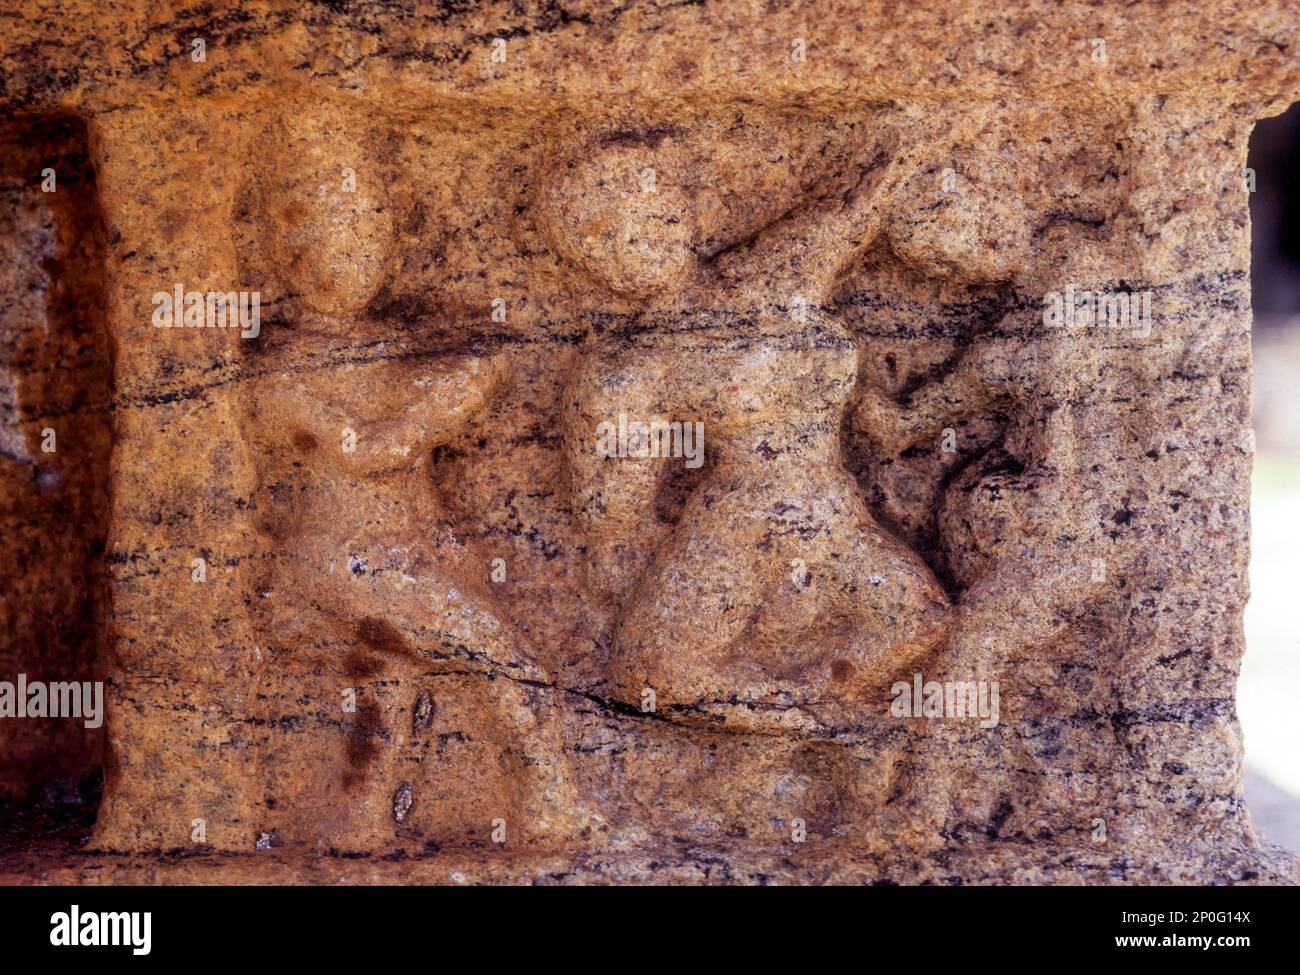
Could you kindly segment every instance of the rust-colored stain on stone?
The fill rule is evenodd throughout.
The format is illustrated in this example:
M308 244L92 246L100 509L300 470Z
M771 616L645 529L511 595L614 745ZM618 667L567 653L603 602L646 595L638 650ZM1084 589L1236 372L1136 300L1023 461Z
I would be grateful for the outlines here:
M1254 835L1241 795L1242 744L1233 705L1247 587L1250 343L1248 195L1240 181L1251 125L1300 97L1299 20L1290 4L985 3L567 4L568 18L509 2L397 14L388 5L251 2L119 9L74 2L58 17L21 3L0 38L0 508L0 681L103 683L104 718L0 718L0 877L9 882L352 882L1219 883L1300 881L1296 860ZM58 807L74 812L61 839L32 824Z

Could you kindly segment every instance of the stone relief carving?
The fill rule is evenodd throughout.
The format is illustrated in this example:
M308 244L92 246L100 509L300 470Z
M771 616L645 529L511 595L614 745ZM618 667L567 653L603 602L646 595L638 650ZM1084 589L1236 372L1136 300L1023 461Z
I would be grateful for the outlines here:
M552 680L538 662L527 637L502 616L484 582L484 564L454 525L428 473L435 451L465 430L503 385L500 357L475 350L451 323L430 323L412 334L360 316L391 273L394 233L389 206L376 186L344 187L323 146L335 151L351 136L310 117L287 125L295 135L282 152L270 152L251 193L271 269L297 304L293 319L248 354L259 377L246 388L246 429L253 432L260 479L255 502L267 551L283 552L259 586L264 630L272 652L303 680L320 679L323 697L347 678L382 680L400 672L375 706L363 707L345 742L342 774L328 761L321 800L352 814L338 823L306 824L333 848L371 849L385 843L403 823L441 841L448 824L425 810L456 806L456 789L486 789L473 800L497 818L522 825L525 836L564 839L560 823L581 822L583 805L566 764L557 711L533 700ZM420 746L431 737L463 735L463 721L479 746L449 758L444 746L434 758L451 789L431 783ZM480 781L483 765L501 765L497 783ZM414 780L422 808L412 811Z
M667 126L588 133L577 152L562 144L522 206L534 240L557 259L557 274L578 300L579 349L557 384L558 480L569 514L558 525L585 554L579 595L606 618L585 672L550 671L489 580L489 553L466 537L466 513L449 508L436 482L439 449L467 436L495 402L508 409L519 368L482 316L407 308L388 297L405 235L380 179L357 183L339 158L366 162L392 145L335 114L307 112L271 123L275 138L240 196L248 280L278 288L263 340L248 347L243 423L259 470L254 521L272 558L257 577L256 621L271 655L326 702L349 682L367 686L356 720L325 719L312 780L298 799L339 810L277 840L365 850L408 841L471 842L486 821L519 821L544 844L601 828L600 800L571 768L574 696L674 724L709 729L858 747L888 715L889 687L924 670L978 677L1009 606L980 607L981 584L998 596L1032 546L1057 547L1059 578L1044 581L1068 616L1098 588L1070 547L1048 537L1075 458L1059 343L972 334L931 377L900 397L862 380L861 344L835 308L844 277L866 253L884 253L921 274L970 286L1002 285L1024 270L1029 226L987 248L990 218L978 190L927 224L915 218L944 188L925 162L943 150L904 143L883 111L821 143L835 148L792 180L784 211L737 221L724 236L701 227L691 160L711 151L707 127ZM897 457L957 423L1004 416L1006 428L923 502L902 512L915 524L935 523L939 573L869 510L843 445ZM500 765L500 779L464 811L434 783L440 779L482 788L475 765ZM655 457L647 440L602 453L599 430L626 437L627 424L663 424ZM426 768L427 740L440 730L476 743L458 762L441 750ZM853 801L877 808L899 784L896 771L873 786L854 786ZM1054 614L1042 627L1023 642L1049 639L1061 623Z
M924 563L881 528L869 514L841 460L839 427L857 374L857 351L848 332L823 310L835 272L877 229L884 159L873 159L799 211L763 231L754 241L701 260L691 251L690 204L670 183L682 165L663 152L612 142L580 151L580 161L561 168L542 205L557 249L611 289L642 300L633 312L593 324L567 395L568 452L577 513L588 538L593 580L617 606L618 622L611 654L611 688L624 703L638 704L649 691L667 714L755 730L817 731L866 709L879 679L933 649L948 628L949 601ZM656 501L671 457L610 459L594 450L592 430L621 416L704 431L708 466L686 501L671 537L654 549Z
M844 320L843 283L865 259L966 288L1012 288L1031 271L1032 213L1009 227L990 213L1008 186L949 186L930 160L960 152L937 139L900 138L905 123L880 110L819 137L781 191L782 209L719 218L690 172L718 146L715 122L598 130L536 149L544 174L515 206L523 221L505 247L548 258L573 305L576 351L554 383L556 529L582 554L574 598L595 614L584 662L552 669L559 656L522 628L490 579L490 552L471 538L473 513L447 500L438 455L452 444L484 443L481 424L519 395L522 357L486 314L395 297L397 271L428 227L388 199L381 174L395 137L329 109L272 118L236 208L243 283L272 289L265 334L243 348L242 426L258 475L250 510L265 558L253 578L259 647L306 691L320 735L283 746L309 773L294 785L294 807L329 812L262 835L281 843L363 851L413 843L481 844L488 823L519 823L525 840L547 846L609 830L608 798L572 760L586 730L572 709L591 704L671 726L680 748L697 729L766 736L791 767L854 768L829 774L828 807L843 824L874 815L907 784L908 732L885 732L892 686L922 672L971 680L996 671L1010 631L1032 653L1080 616L1105 581L1059 531L1077 461L1070 390L1079 384L1067 338L1043 337L1025 311L992 313L904 391L866 380L868 347ZM885 463L968 423L985 427L984 438L913 503L867 505L865 455ZM638 456L650 441L601 453L601 427L624 437L627 424L663 424L660 456ZM1027 621L1017 601L1029 565L1045 609ZM359 696L356 713L333 714L339 694ZM948 192L962 193L961 206L935 206ZM988 180L997 163L973 160ZM920 555L926 524L935 541Z
M460 872L472 879L1005 880L1031 868L1051 879L1288 876L1294 865L1261 849L1243 813L1233 698L1244 587L1249 351L1244 199L1164 177L1174 159L1234 172L1253 120L1271 109L1249 79L1283 77L1270 52L1221 72L1177 52L1094 85L1042 67L1067 29L982 40L932 64L911 41L882 46L880 58L908 56L915 79L825 42L827 57L750 70L751 51L697 27L692 6L588 16L558 73L470 59L462 15L389 17L383 41L330 4L315 13L329 37L382 45L357 61L326 44L230 36L231 59L194 78L130 61L10 78L0 97L62 84L52 106L86 115L105 253L59 258L96 289L112 361L112 432L86 454L103 458L110 684L103 801L88 847L134 877L155 851L231 855L212 869L252 878L262 869ZM261 333L151 326L149 296L176 287L261 295ZM1163 328L1122 334L1046 322L1047 296L1065 291L1154 295ZM632 69L637 44L686 35L675 58ZM948 721L946 686L989 683L968 714ZM43 226L0 193L0 226L34 238ZM510 38L533 56L572 25L530 26ZM1093 820L1105 821L1110 848L1093 843Z

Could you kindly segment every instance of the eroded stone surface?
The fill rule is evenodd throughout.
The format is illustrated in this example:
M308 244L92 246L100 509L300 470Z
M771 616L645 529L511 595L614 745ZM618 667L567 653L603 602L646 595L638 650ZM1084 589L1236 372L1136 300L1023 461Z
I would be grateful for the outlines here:
M1249 418L1248 198L1239 181L1251 125L1300 91L1294 9L1033 4L1012 14L986 3L882 5L725 3L676 8L484 4L462 12L246 4L175 14L89 14L71 27L20 13L0 48L0 101L27 114L84 119L98 192L79 212L103 212L102 286L114 363L103 667L111 674L104 800L87 847L9 852L6 875L24 879L287 881L1176 882L1295 881L1295 861L1256 840L1241 800L1241 740L1233 709L1248 538ZM185 291L257 294L258 328L156 328L154 295ZM1066 291L1139 296L1125 328L1046 322L1043 309ZM931 681L974 681L975 718L913 716L901 698ZM630 425L658 421L696 436L670 457L600 456ZM6 297L22 292L38 254L5 274Z

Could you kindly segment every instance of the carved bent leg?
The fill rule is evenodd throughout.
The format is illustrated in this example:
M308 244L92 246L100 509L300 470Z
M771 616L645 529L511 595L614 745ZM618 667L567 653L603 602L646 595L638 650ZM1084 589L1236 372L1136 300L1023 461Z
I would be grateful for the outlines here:
M314 526L300 538L302 559L296 564L292 582L297 591L311 594L321 624L341 652L374 660L373 669L413 688L429 682L444 689L442 706L421 728L420 704L414 690L398 700L378 683L375 727L368 729L377 749L368 776L372 786L334 845L366 845L392 841L397 828L408 818L403 806L421 802L418 784L412 785L409 747L435 721L443 737L494 744L486 754L473 752L472 762L505 763L516 772L499 790L511 796L497 802L494 816L513 823L514 834L537 839L566 839L586 829L592 819L571 780L551 678L533 661L526 638L498 616L482 585L474 580L474 559L465 543L440 515L436 498L410 481L354 499L355 509L382 512L382 519L334 529L324 519L307 519ZM445 694L468 695L480 701L480 707L449 706ZM494 717L480 728L448 724L453 713L479 724L484 712ZM444 841L446 823L426 822L421 836L432 831Z
M629 599L616 631L610 664L615 695L630 704L641 704L645 690L654 691L656 707L670 714L686 714L706 703L756 701L770 697L775 688L766 686L760 668L731 656L730 649L749 626L765 592L784 570L778 559L754 557L767 524L747 508L745 495L704 487L689 499L675 532L661 548Z
M1060 635L1106 587L1107 573L1122 569L1128 557L1123 547L1085 547L1080 541L1091 530L1072 485L1080 479L1071 417L1065 408L1053 410L1024 439L1025 466L1006 450L995 450L950 487L940 513L940 526L952 565L966 588L961 600L962 620L949 651L953 661L972 667L987 664L994 654L1009 654L1045 645Z
M858 719L880 683L934 649L947 633L950 613L946 597L927 567L903 546L878 528L846 482L837 499L793 495L760 476L734 477L722 470L692 497L671 540L661 550L622 619L613 648L615 691L628 703L637 703L650 688L660 711L671 717L755 730L813 732Z

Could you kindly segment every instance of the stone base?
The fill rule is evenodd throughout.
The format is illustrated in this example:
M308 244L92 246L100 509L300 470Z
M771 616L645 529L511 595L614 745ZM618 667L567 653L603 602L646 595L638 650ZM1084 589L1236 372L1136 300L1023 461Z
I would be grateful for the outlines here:
M498 850L465 850L416 855L316 854L277 850L248 854L158 852L153 854L69 853L62 847L37 848L0 856L0 883L11 885L165 885L169 884L352 885L532 884L537 885L619 884L992 885L1198 885L1212 883L1271 885L1300 883L1300 860L1270 843L1187 847L1180 850L1064 846L997 841L925 854L869 855L827 842L798 851L695 846L681 842L620 851L570 851L536 854Z

